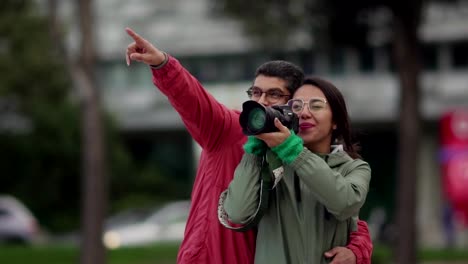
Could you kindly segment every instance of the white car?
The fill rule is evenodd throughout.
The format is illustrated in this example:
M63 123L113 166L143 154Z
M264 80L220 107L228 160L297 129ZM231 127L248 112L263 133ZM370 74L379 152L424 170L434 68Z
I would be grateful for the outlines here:
M181 241L184 235L185 227L188 216L190 205L190 200L179 201L171 202L155 209L149 210L133 209L116 215L110 218L106 221L106 226L103 238L104 245L109 249L113 249L121 247L146 245L158 242L177 241Z
M0 195L0 243L32 244L38 241L40 233L40 229L37 220L30 211L17 199L9 195Z

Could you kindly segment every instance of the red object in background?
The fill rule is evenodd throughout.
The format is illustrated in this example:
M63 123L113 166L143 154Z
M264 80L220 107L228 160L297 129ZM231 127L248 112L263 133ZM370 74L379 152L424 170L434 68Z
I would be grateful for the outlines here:
M455 214L459 216L464 224L468 226L468 109L460 109L448 112L443 115L440 122L440 127L441 161L444 189L447 199L455 210Z

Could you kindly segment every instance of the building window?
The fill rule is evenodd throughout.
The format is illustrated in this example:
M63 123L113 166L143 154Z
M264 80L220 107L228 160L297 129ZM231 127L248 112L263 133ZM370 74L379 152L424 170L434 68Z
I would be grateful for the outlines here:
M102 64L98 67L98 71L100 76L99 81L101 86L106 87L103 89L115 90L119 90L126 89L128 84L128 75L130 74L128 71L128 67L121 63L114 63L111 62Z
M375 70L375 61L374 50L370 48L363 48L359 50L359 67L360 71L368 73L369 72L371 72Z
M329 56L330 64L330 73L335 75L339 75L343 74L345 69L344 70L345 58L345 54L344 50L340 49L337 49L334 53L333 51L330 57Z
M152 83L151 76L149 79L147 75L151 74L148 66L142 63L138 63L137 65L136 63L131 67L133 68L128 68L124 65L124 70L123 77L121 77L126 79L127 86L124 88L127 89L129 85L130 86L137 88L145 89L145 87L152 87Z
M243 80L248 80L250 81L254 79L256 69L261 65L266 62L271 60L271 57L267 56L266 54L254 53L249 53L245 58L244 76Z
M190 58L179 58L179 61L184 68L194 76L198 76L198 69L196 61L196 59Z
M468 66L468 42L464 41L465 42L458 42L453 44L452 47L452 59L454 68L467 68Z
M310 74L314 73L315 69L314 67L315 65L314 58L315 60L313 53L309 51L310 52L304 51L306 52L300 52L300 65L303 69L305 74Z
M436 44L427 44L422 47L422 57L421 59L423 64L423 68L430 71L434 71L437 70L438 66L437 57L437 52L438 52Z
M219 77L220 70L216 62L216 58L208 57L209 58L201 59L199 65L200 65L199 74L199 80L202 82L210 82L215 81L220 78Z
M240 56L227 57L223 59L220 59L220 67L222 71L222 73L220 77L224 81L235 81L242 80L243 76L244 67L245 63L243 57L239 55Z

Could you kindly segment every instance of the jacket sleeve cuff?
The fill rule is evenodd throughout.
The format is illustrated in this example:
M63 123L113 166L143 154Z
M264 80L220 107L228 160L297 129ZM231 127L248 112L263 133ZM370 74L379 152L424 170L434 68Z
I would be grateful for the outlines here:
M301 152L303 149L303 143L302 139L291 131L291 135L282 143L279 145L272 148L272 151L275 152L280 159L287 164L291 164L297 157Z
M257 156L261 156L266 153L267 147L267 145L261 140L253 136L249 136L247 141L244 145L243 147L245 152L248 153L253 154Z
M351 244L347 245L346 248L350 249L352 251L356 258L356 264L370 264L370 260L369 262L363 262L363 258L362 253L360 249L360 248L355 245Z
M155 65L151 65L149 66L153 69L157 69L156 70L161 68L165 66L167 63L169 59L169 57L167 53L165 52L163 52L164 56L164 58L163 62L159 63L161 64Z

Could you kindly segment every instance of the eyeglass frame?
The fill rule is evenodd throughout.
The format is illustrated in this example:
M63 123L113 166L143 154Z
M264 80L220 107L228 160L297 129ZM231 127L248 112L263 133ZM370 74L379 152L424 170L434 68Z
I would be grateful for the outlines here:
M270 102L276 102L280 100L281 98L285 97L289 97L292 95L290 94L283 94L280 88L269 88L268 90L264 91L260 88L255 86L251 86L246 92L250 100L253 96L252 90L254 89L258 89L260 92L261 93L259 97L257 98L260 99L264 93L265 95L266 93L266 99ZM272 92L276 92L277 90L278 94L274 96L279 96L279 98L272 98Z
M304 109L304 105L307 104L307 109L308 107L309 112L314 113L323 109L318 110L314 110L309 106L311 106L310 102L313 100L317 100L324 103L325 107L328 103L329 102L325 99L327 98L317 97L313 97L308 100L307 101L307 102L302 99L292 99L288 100L286 104L292 109L290 110L296 114L301 113ZM302 102L302 106L300 110L296 112L293 110L292 105L289 104L295 101L299 101Z

